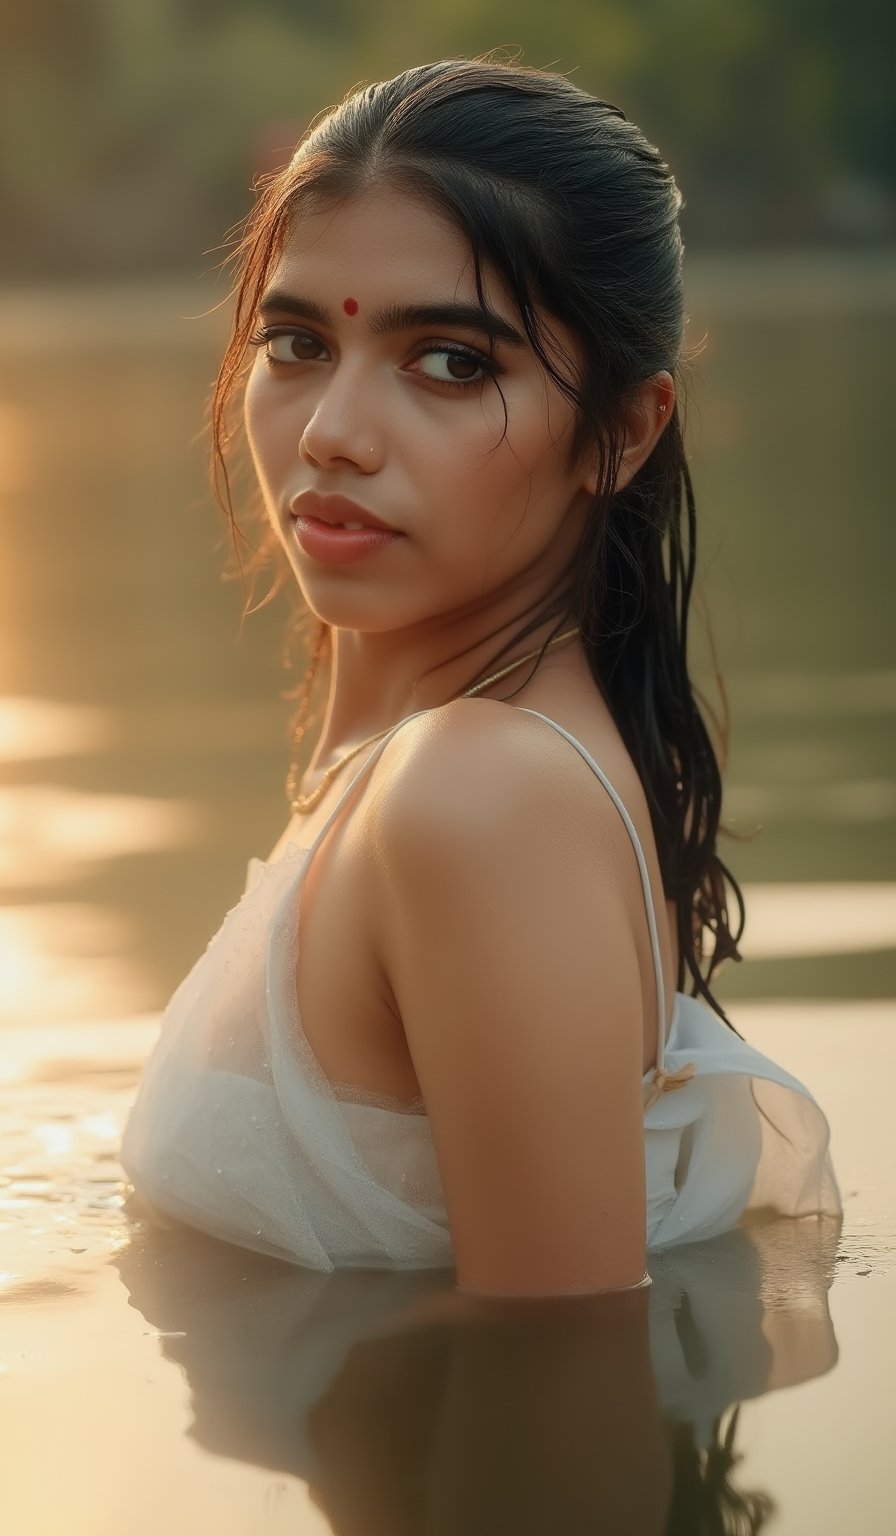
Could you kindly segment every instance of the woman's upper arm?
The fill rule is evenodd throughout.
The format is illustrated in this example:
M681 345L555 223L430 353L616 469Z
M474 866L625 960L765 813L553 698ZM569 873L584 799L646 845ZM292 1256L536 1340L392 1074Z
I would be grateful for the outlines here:
M460 1287L486 1294L557 1294L634 1285L645 1273L646 1219L640 976L631 919L619 882L620 845L612 802L577 776L580 763L522 749L521 736L501 727L488 733L466 713L419 742L380 797L377 812L378 923L381 960L399 1011L430 1121L445 1197Z

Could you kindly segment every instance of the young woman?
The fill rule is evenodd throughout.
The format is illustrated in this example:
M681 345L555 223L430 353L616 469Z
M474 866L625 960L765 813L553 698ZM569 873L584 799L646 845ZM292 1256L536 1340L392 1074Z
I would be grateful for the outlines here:
M688 677L686 637L695 559L695 512L678 404L685 325L678 187L659 153L619 109L546 72L483 62L448 60L357 91L308 132L285 171L267 180L243 234L233 331L212 404L220 466L240 405L268 531L317 630L312 669L326 664L326 708L312 759L290 773L291 818L269 860L251 860L247 889L170 1003L125 1133L121 1158L140 1195L164 1212L228 1240L308 1266L455 1266L458 1289L483 1295L566 1295L646 1285L645 1249L714 1235L760 1206L791 1215L840 1209L824 1116L804 1086L746 1044L730 1026L707 984L716 965L735 950L718 853L721 774ZM703 976L705 929L715 945Z

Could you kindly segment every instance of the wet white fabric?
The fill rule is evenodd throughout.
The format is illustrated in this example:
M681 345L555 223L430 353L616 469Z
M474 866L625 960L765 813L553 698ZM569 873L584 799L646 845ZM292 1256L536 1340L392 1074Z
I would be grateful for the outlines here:
M326 1078L303 1032L296 990L302 882L309 863L356 785L395 734L421 711L398 723L373 749L307 850L290 841L276 861L249 860L245 890L165 1008L158 1040L148 1058L123 1135L119 1158L136 1191L151 1206L198 1229L256 1251L325 1272L344 1267L437 1268L453 1266L451 1237L431 1131L421 1099L409 1104ZM830 1158L828 1122L806 1086L734 1034L706 1004L677 991L667 1037L660 1031L657 1066L644 1077L648 1248L655 1249L714 1236L733 1227L746 1212L765 1210L781 1215L840 1214L842 1205ZM666 1016L654 905L643 850L623 802L587 750L559 724L536 711L522 710L543 720L576 748L618 806L637 855L650 931L660 1020Z

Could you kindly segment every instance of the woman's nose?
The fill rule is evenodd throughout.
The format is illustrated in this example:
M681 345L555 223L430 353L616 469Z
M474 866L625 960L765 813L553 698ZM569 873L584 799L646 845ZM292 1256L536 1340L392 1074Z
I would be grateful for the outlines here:
M320 396L300 438L299 453L305 462L325 468L347 464L369 473L379 468L382 457L382 434L375 429L365 406L365 399L369 405L372 387L369 381L364 386L357 377L353 383L346 378L340 381L334 377Z

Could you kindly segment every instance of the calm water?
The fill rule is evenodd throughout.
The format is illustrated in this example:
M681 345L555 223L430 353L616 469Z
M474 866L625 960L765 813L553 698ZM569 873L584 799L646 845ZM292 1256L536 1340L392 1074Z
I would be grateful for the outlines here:
M658 1531L891 1529L887 1437L894 1413L896 975L894 529L885 455L896 335L896 264L884 260L692 263L692 339L708 336L692 381L689 417L703 581L733 716L725 820L747 839L722 846L747 895L746 963L723 972L718 989L741 1033L810 1085L828 1115L845 1208L842 1233L814 1222L777 1224L655 1259L649 1305L623 1313L460 1322L443 1314L444 1276L308 1275L141 1221L115 1159L121 1125L161 1007L241 891L249 855L266 856L285 823L284 597L239 628L240 588L221 582L225 529L204 487L203 402L223 333L220 316L187 321L215 299L198 284L139 293L7 295L0 303L0 1006L3 1080L0 1357L10 1411L2 1433L15 1475L4 1482L11 1529L31 1533L173 1530L395 1532ZM693 633L698 682L714 699L705 643Z

